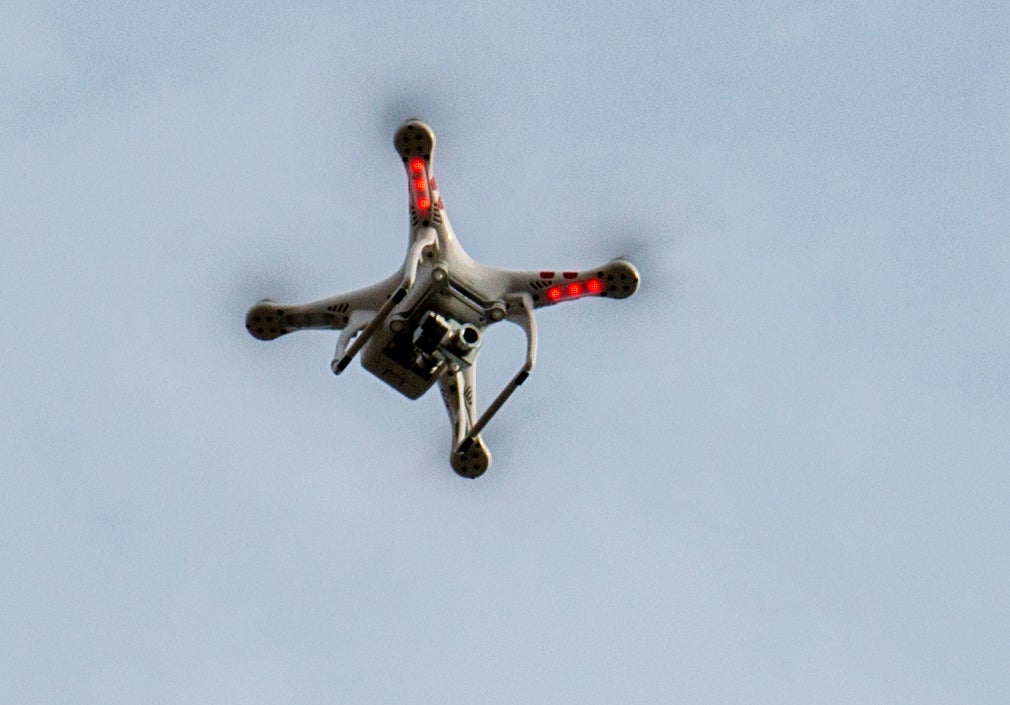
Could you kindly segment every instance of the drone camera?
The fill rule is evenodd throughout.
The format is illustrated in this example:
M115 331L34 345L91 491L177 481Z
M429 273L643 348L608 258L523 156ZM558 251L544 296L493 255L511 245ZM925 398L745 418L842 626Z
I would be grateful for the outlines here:
M471 324L464 324L461 329L460 336L460 343L469 350L474 348L480 343L480 333L478 329Z
M414 333L413 341L416 348L426 354L430 355L451 336L451 326L443 317L430 310L422 319Z
M432 311L428 311L422 318L414 332L413 341L415 349L424 355L447 358L462 366L468 366L472 363L481 342L481 332L472 324L461 324L452 319L447 319Z

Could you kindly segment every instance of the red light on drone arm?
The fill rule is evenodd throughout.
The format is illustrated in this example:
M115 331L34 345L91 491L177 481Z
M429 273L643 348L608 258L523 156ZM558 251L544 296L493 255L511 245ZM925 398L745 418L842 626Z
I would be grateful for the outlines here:
M410 172L410 187L416 208L422 211L429 211L432 206L431 182L428 178L427 169L427 165L424 159L419 157L415 157L409 161L408 166Z
M583 282L579 281L574 281L564 285L556 285L546 289L545 294L548 300L552 302L556 302L563 300L578 298L585 295L603 294L605 289L603 281L597 278L592 278Z

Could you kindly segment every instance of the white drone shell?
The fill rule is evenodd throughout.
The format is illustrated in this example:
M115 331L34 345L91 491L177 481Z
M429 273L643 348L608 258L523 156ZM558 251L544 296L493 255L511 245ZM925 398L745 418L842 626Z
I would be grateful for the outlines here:
M438 382L453 428L450 462L457 475L478 478L490 466L491 456L479 433L534 368L537 345L535 309L581 298L626 299L637 290L641 276L628 260L616 259L598 267L576 271L517 271L494 268L474 261L461 247L450 225L432 169L435 135L428 125L412 119L399 127L393 141L407 171L410 221L410 240L406 259L400 271L372 286L307 304L287 305L264 299L252 307L246 315L246 328L257 339L270 340L301 329L331 329L340 331L331 369L339 375L359 351L363 367L409 398L416 399ZM521 368L479 417L475 402L476 362L485 328L504 319L522 326L527 338L526 358Z

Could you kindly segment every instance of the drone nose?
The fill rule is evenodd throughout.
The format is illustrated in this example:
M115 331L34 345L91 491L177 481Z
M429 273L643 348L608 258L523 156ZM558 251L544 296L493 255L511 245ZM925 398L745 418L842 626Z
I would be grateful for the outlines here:
M420 157L430 160L435 144L435 138L434 133L428 125L418 120L409 120L399 127L394 136L394 145L404 162L411 158Z

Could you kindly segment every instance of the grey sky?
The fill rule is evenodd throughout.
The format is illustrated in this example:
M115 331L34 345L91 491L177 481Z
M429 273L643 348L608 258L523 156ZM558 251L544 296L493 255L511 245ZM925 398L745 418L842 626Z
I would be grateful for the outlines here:
M346 6L225 3L213 10L106 3L5 5L0 12L0 219L6 332L0 351L0 701L25 703L370 702L1006 703L1010 698L1010 481L1010 312L1010 12L1001 4L624 4L419 4ZM627 302L588 301L542 312L539 367L485 433L495 464L478 482L458 479L448 465L449 423L435 394L410 403L354 365L338 379L328 371L335 335L305 333L265 345L244 333L244 310L261 296L304 301L369 284L399 266L407 240L406 196L391 131L408 116L423 117L439 135L435 171L457 234L474 258L509 268L583 268L627 252L643 270L643 290ZM479 393L484 403L521 362L522 333L494 328L482 357Z

